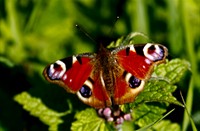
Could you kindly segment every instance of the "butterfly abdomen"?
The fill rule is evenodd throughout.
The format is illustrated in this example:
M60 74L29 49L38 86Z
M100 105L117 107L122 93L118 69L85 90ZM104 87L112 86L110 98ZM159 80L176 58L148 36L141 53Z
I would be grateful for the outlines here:
M95 64L95 68L97 68L93 71L96 72L98 74L99 74L100 79L103 87L106 89L110 96L113 96L113 93L116 79L115 81L115 73L118 67L115 62L114 56L112 55L110 51L103 47L100 47L104 49L99 49L102 51L98 53L96 60L97 60Z

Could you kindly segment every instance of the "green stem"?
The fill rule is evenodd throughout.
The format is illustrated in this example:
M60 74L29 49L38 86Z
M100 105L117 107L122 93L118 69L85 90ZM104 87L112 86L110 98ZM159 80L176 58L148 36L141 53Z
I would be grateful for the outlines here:
M22 43L21 40L19 28L19 24L17 19L18 17L17 18L17 13L16 13L17 11L15 9L15 5L16 1L14 0L6 0L6 7L8 14L8 20L10 25L10 29L15 43L17 44L21 44Z
M182 13L181 16L183 22L184 36L186 43L186 48L187 54L191 63L192 67L192 73L193 75L191 79L190 84L188 91L186 102L186 106L188 110L188 113L191 114L193 103L193 95L194 87L199 85L197 84L198 80L197 60L194 49L193 50L194 44L195 35L193 34L191 22L190 22L191 20L188 7L189 0L187 2L182 0L180 0L179 3L180 3L181 13ZM183 124L183 131L186 131L189 124L189 120L190 120L189 116L188 116L185 111L184 115Z
M182 131L186 131L188 127L190 120L190 116L189 116L191 113L192 108L193 94L193 87L194 87L193 83L193 79L191 79L190 84L187 95L186 102L185 107L186 105L186 111L185 109L183 121Z
M143 33L148 35L149 33L149 29L146 9L146 1L142 0L138 0L134 1L127 2L129 3L128 8L129 6L129 11L128 11L131 21L135 21L132 23L131 24L132 31L139 32Z
M137 31L142 31L140 32L147 34L148 36L149 32L148 23L149 23L147 17L146 7L147 9L146 4L144 0L136 0L136 5L137 9L136 16L137 20L135 26Z

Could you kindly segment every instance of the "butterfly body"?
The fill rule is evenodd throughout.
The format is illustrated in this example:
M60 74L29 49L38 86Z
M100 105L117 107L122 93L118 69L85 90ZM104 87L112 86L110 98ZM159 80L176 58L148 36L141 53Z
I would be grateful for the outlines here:
M167 55L167 49L163 45L147 43L147 44L121 46L111 51L101 46L97 54L89 53L78 55L59 60L52 64L48 65L45 69L43 73L45 77L49 82L53 83L58 84L68 91L72 93L76 93L77 95L84 103L96 108L100 108L109 107L113 105L121 105L121 104L133 102L135 98L143 89L146 81L149 79L155 65L159 64L164 62Z

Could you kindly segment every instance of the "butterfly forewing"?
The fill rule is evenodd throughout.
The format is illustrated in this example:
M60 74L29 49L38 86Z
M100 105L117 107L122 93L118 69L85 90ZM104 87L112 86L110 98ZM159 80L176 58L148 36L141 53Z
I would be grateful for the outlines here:
M163 46L159 44L155 44L147 43L149 44L144 44L130 45L122 47L119 48L113 51L114 54L116 54L116 58L118 62L119 65L128 72L129 72L136 77L140 79L147 79L150 77L150 73L152 72L155 65L160 63L164 62L167 55L167 49Z
M69 57L59 60L54 63L53 63L46 67L43 73L45 77L49 82L57 84L63 87L69 92L75 93L81 88L83 84L87 79L91 72L93 66L91 62L95 55L89 54L86 55L80 55Z

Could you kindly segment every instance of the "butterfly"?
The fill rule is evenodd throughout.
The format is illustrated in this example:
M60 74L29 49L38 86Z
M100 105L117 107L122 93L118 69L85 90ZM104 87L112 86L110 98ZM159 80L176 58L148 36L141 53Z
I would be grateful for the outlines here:
M76 55L71 56L63 59L58 60L54 63L50 64L44 69L43 74L47 81L57 84L64 88L67 92L77 94L78 98L83 102L88 105L97 109L108 107L115 105L119 105L133 102L138 94L144 89L145 84L150 78L155 66L161 63L164 63L168 54L168 51L166 47L160 44L148 43L143 44L129 45L123 45L113 49L113 50L108 49L102 46L100 46L98 53L87 53Z

